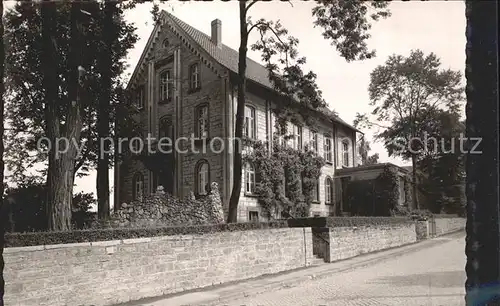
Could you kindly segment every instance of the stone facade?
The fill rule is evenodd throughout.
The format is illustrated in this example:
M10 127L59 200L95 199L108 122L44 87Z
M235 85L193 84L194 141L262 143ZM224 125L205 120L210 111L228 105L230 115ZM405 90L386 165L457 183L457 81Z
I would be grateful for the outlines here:
M198 288L290 270L311 265L312 261L312 235L310 229L294 228L278 228L229 232L219 232L211 234L182 235L72 244L8 248L4 249L6 293L4 298L6 305L17 306L110 305Z
M163 13L163 21L161 25L156 26L129 84L130 90L142 85L146 90L144 107L137 118L145 127L144 133L157 137L161 134L161 121L166 118L171 122L174 139L191 138L195 135L198 118L197 112L200 106L208 105L208 144L195 144L196 151L187 148L192 148L192 142L179 142L181 148L186 153L174 152L173 186L163 186L171 189L173 195L182 198L197 189L197 166L201 162L207 162L209 166L209 181L218 183L223 204L226 211L232 187L232 145L230 140L234 135L234 124L236 112L236 95L234 73L220 63L218 56L225 56L227 47L215 43L220 37L207 41L203 47L196 43L196 38L206 35L188 26L170 15ZM333 178L337 169L356 165L356 131L349 125L319 117L317 130L318 136L318 154L323 155L325 134L332 138L332 161L323 168L319 184L319 201L311 206L311 215L334 215L340 211L333 187L331 191L335 200L327 204L325 200L325 183L327 177ZM134 195L134 177L141 176L145 195L153 193L159 183L159 178L139 161L125 160L116 166L115 179L115 203L132 202ZM269 88L250 81L247 90L247 105L253 107L255 114L256 138L260 140L271 140L275 130L272 109L278 107L269 93ZM257 213L258 220L266 220L254 195L246 194L244 188L241 194L237 221L249 221L250 212ZM172 71L173 87L171 101L163 102L160 98L160 74L167 70ZM190 67L196 63L199 68L200 87L194 90L190 87ZM349 144L348 161L346 165L340 164L343 157L340 147L346 139ZM307 127L302 128L302 143L307 144L310 140L310 133ZM217 137L223 138L224 148L221 153L209 146L220 147L220 141L210 141ZM217 28L212 30L213 35L221 35ZM211 27L221 27L220 23L214 22ZM245 172L243 172L242 189L245 184Z

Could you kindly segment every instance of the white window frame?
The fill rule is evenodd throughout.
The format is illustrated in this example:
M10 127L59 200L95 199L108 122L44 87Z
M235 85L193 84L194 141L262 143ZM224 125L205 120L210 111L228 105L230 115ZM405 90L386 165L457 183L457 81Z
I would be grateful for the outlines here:
M332 204L333 202L333 192L332 194L333 188L333 182L331 178L329 177L328 176L325 180L325 203L328 204Z
M208 104L201 104L203 105L199 105L196 109L196 134L198 138L208 138L209 128L209 109Z
M291 135L293 136L292 141L292 147L297 150L301 150L302 148L302 132L303 134L302 126L297 125L292 123L291 126Z
M311 149L313 152L318 153L318 133L314 131L310 131L310 145Z
M200 161L197 165L197 194L200 195L206 195L208 194L207 185L209 184L210 174L209 176L210 169L209 165L207 161L203 160L204 161Z
M142 173L139 172L135 174L133 180L133 187L134 189L133 200L137 200L141 198L142 198L144 191L144 177Z
M190 75L189 74L190 82L190 88L191 90L195 90L201 87L200 78L200 68L199 63L195 63L191 65L189 69Z
M258 222L259 220L259 212L254 210L250 210L249 213L248 218L249 222ZM252 219L252 214L255 214L256 215L256 219Z
M252 106L248 105L245 105L244 120L244 136L251 139L256 139L256 108Z
M255 169L252 164L248 163L247 162L245 169L245 193L248 194L254 194L255 192L256 177L255 176Z
M316 180L313 191L313 202L318 202L320 201L319 188L319 182L320 181Z
M349 167L349 161L350 157L349 150L349 143L346 141L342 141L342 165L345 167Z
M324 137L324 158L327 162L331 163L332 161L332 139L330 136L326 135Z
M166 70L160 73L160 87L159 85L160 90L160 101L171 101L173 97L172 98L173 92L173 87L172 89L173 84L171 76L171 70Z
M143 84L136 89L135 98L135 104L138 109L144 109L145 105L145 90Z

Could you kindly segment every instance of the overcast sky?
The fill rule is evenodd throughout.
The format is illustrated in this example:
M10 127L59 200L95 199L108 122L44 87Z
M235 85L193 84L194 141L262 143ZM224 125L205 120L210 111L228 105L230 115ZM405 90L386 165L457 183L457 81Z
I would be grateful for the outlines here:
M272 20L280 19L284 27L288 29L290 34L299 39L299 53L308 58L307 68L318 74L318 84L328 105L337 111L341 118L352 124L356 112L365 112L370 110L368 106L369 100L367 89L369 84L369 74L377 66L383 64L389 55L394 54L408 55L411 49L420 49L427 53L434 52L441 58L443 68L449 68L463 72L465 64L465 6L464 1L392 2L390 6L392 16L373 25L369 47L377 50L377 58L365 61L347 63L321 35L320 29L313 27L311 11L314 1L301 2L293 0L293 7L287 3L275 1L267 3L258 3L252 7L249 13L255 21L260 18ZM219 1L185 3L170 1L161 7L196 28L210 35L211 21L217 18L222 21L222 42L237 50L239 45L238 1L223 2ZM127 72L132 72L146 43L153 26L149 12L151 8L151 4L142 4L125 15L128 20L135 23L140 38L134 49L130 51L128 59L130 66ZM382 145L373 143L371 153L379 153L381 162L391 162L404 166L407 162L388 157ZM76 191L84 190L95 193L95 174L77 181ZM260 62L260 54L249 50L249 57ZM370 131L364 131L370 141L371 135ZM250 43L255 42L256 37L250 37Z

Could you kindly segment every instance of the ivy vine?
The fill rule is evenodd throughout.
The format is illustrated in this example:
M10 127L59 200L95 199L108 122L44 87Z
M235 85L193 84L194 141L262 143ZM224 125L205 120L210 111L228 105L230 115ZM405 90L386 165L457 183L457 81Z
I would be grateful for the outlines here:
M255 192L258 197L261 206L269 217L277 216L280 212L286 212L295 217L304 217L308 216L310 206L314 198L314 189L321 173L321 169L325 164L324 159L304 146L304 150L297 150L286 145L280 144L279 137L276 136L270 147L268 142L260 141L250 141L248 140L244 143L251 148L243 157L244 161L252 163L255 169L256 175L256 184ZM282 129L279 130L284 134ZM268 149L272 146L272 150Z

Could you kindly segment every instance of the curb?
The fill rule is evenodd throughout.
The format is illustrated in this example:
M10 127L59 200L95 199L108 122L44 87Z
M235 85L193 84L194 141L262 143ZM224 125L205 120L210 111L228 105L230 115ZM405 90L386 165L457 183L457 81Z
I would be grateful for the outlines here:
M342 267L326 269L318 273L310 274L287 280L266 285L261 287L253 288L239 292L225 295L221 297L198 304L192 304L195 305L213 306L220 305L228 305L222 303L228 303L237 299L251 297L269 292L296 287L308 281L315 280L319 280L327 277L334 273L344 272L367 266L372 264L379 263L408 254L409 253L444 243L441 241L433 239L448 236L453 236L464 230L458 230L429 239L419 241L409 244L392 248L393 251L403 247L408 247L408 249L397 251L388 256L382 256L361 261L353 264L346 267ZM339 263L343 261L350 260L361 256L356 256L333 262L323 264L325 265ZM362 255L371 255L376 254L376 252L372 252ZM390 251L392 249L385 249L378 252Z

